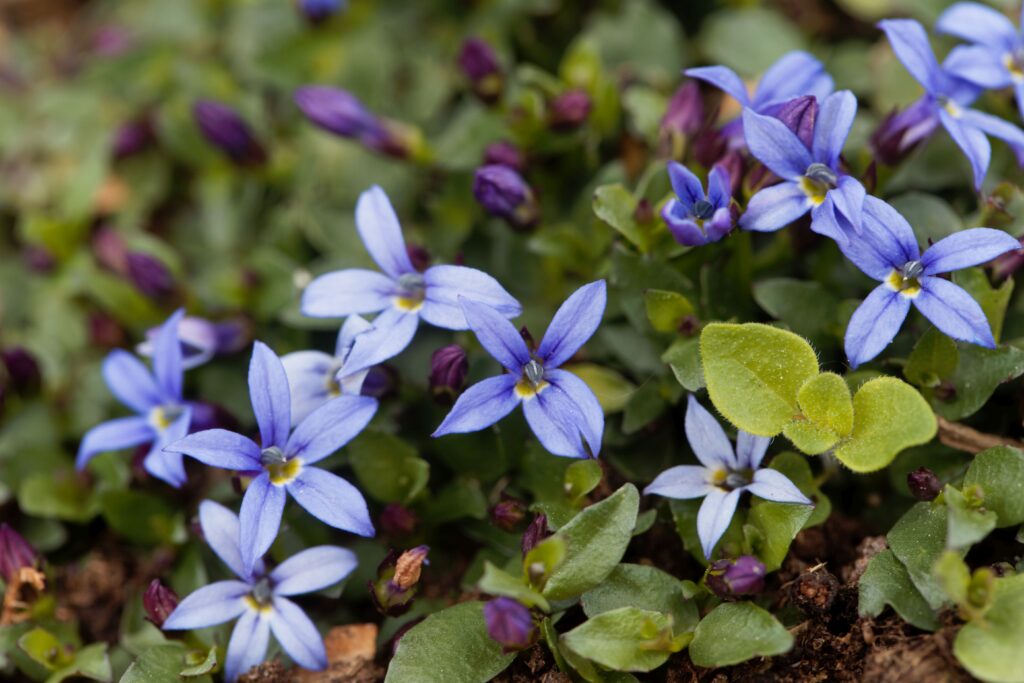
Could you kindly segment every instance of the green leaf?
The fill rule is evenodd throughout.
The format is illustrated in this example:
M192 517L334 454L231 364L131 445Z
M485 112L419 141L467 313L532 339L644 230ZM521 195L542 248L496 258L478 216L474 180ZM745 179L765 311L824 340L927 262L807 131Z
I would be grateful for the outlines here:
M984 270L979 267L956 271L953 275L953 282L967 291L981 306L989 322L994 339L999 342L1001 335L1007 307L1014 288L1014 278L1008 278L997 288L992 287Z
M74 662L69 666L48 678L47 683L56 683L67 678L73 678L83 677L99 681L109 682L113 680L112 666L108 655L106 643L95 643L81 648L75 654Z
M606 367L590 363L575 363L562 368L572 372L582 379L594 393L603 410L607 414L618 412L623 409L636 389L635 385L618 372Z
M903 371L906 379L917 386L926 387L934 387L939 385L942 380L952 375L956 369L959 361L959 352L955 341L940 332L935 328L930 328L919 340L915 346Z
M954 391L952 398L931 395L929 399L935 412L950 420L960 420L973 414L982 407L1000 384L1015 379L1024 373L1024 351L1013 346L1004 346L994 349L989 349L975 345L965 344L959 350L959 361L955 371L947 380Z
M1024 453L1010 446L998 446L978 453L972 461L965 475L963 484L965 488L969 486L979 486L984 493L984 504L986 508L995 512L998 519L997 526L1004 527L1024 523L1024 496L1020 492L1021 482L1024 482Z
M831 449L841 439L836 433L826 427L800 418L787 424L783 430L783 435L792 442L795 447L807 455L818 455Z
M555 570L564 562L566 551L566 545L564 540L556 535L545 539L532 548L523 559L523 566L524 574L530 585L541 590Z
M503 654L501 646L488 635L482 610L483 602L473 601L459 604L434 613L408 631L399 641L397 650L388 667L385 683L485 683L505 669L515 659L515 653Z
M658 418L667 409L668 403L663 396L658 381L648 381L640 386L634 393L627 404L623 416L621 431L627 435L634 433Z
M644 610L633 607L622 607L596 615L560 637L561 643L575 653L592 661L603 667L618 671L630 671L645 672L661 666L672 653L682 648L681 640L677 641L672 637L672 617L657 611Z
M477 585L480 591L493 596L503 596L513 598L530 607L537 607L546 612L550 612L550 606L546 599L532 588L526 585L521 578L513 576L495 566L489 561L484 562L484 572Z
M792 23L775 11L751 7L740 9L721 9L708 15L700 35L699 44L707 63L725 65L737 71L741 76L750 77L759 75L776 60L788 52L806 47L801 33Z
M18 647L23 651L33 660L51 671L68 666L74 659L71 649L60 642L58 638L48 631L40 627L36 627L26 633L18 639Z
M83 486L80 480L70 473L64 471L53 473L39 473L31 475L22 482L18 490L18 503L22 510L28 514L46 518L53 518L82 523L92 518L100 511L99 499L88 489Z
M695 392L705 386L704 374L700 354L700 341L698 337L684 339L677 339L662 355L661 360L669 365L676 379L687 391Z
M648 317L654 329L659 332L678 332L684 319L695 314L694 307L686 297L676 292L654 289L650 289L645 292L645 305Z
M835 373L825 372L810 379L802 386L798 394L798 403L805 417L811 421L830 430L841 437L848 436L853 429L854 411L849 388L844 379Z
M617 565L625 552L635 525L639 503L639 494L633 484L626 484L607 498L583 510L553 536L562 539L566 547L566 559L553 571L542 592L545 598L557 601L575 597L589 590L601 582Z
M920 502L915 505L897 521L887 536L891 551L907 570L909 577L931 609L937 609L947 602L945 592L934 576L933 567L946 548L947 520L947 506L937 503Z
M824 523L829 517L832 507L830 500L821 490L807 458L790 451L777 454L770 462L769 467L782 473L803 493L815 503L814 509L810 516L804 524L804 528Z
M919 244L927 244L931 241L938 241L963 228L963 221L955 210L944 200L936 195L922 192L909 192L892 198L889 203L904 216L913 229Z
M974 505L972 500L963 493L948 484L944 490L943 497L948 507L947 532L946 546L950 548L965 549L985 538L995 528L997 521L997 516L994 511L981 509Z
M382 432L365 431L348 445L350 461L363 490L372 497L381 502L409 503L424 489L429 478L430 464L418 456L416 449L398 437Z
M859 389L853 399L854 409L854 428L850 438L835 449L835 455L842 463L855 472L871 472L882 468L889 464L902 449L928 442L934 437L937 427L935 416L922 396L911 386L895 378L881 377L867 382Z
M960 555L956 551L945 551L936 564L933 570L939 582L949 599L960 605L966 604L968 600L968 590L971 579L970 570Z
M740 429L761 436L775 436L799 413L798 392L805 382L818 374L817 356L808 343L793 333L758 323L738 324L711 323L702 331L700 344L706 384L712 401L719 412Z
M566 494L569 498L571 503L579 505L583 498L599 485L603 477L603 470L598 461L591 459L574 462L566 469L564 483Z
M787 652L793 646L793 636L770 613L750 602L722 603L704 617L698 625L689 648L690 659L698 666L709 668L734 665L759 656L771 656Z
M755 498L748 516L746 525L752 527L757 533L747 534L753 539L751 543L752 550L765 565L768 572L776 570L780 567L787 554L792 541L803 527L813 512L813 506L796 504L778 503Z
M585 613L589 617L623 607L629 607L671 614L673 619L673 631L677 634L693 630L700 618L695 603L687 598L680 581L666 572L651 566L624 563L617 566L602 583L582 595L581 601Z
M182 644L175 642L168 642L167 644L154 646L146 649L144 653L131 664L120 679L120 683L154 683L158 681L180 681L183 670L187 665L186 661L187 651ZM188 679L190 683L205 683L211 679L207 674Z
M965 624L958 634L953 647L955 656L971 674L985 681L993 683L1024 683L1024 619L1020 619L1024 611L1024 573L1015 576L999 579L995 583L992 605L985 615L984 619Z
M642 252L646 252L649 248L650 238L637 223L634 214L637 202L633 195L621 184L599 186L594 193L593 210L597 217L621 234Z
M175 510L161 499L151 495L129 490L116 490L103 493L101 499L102 514L111 528L129 540L146 545L154 545L162 543L183 542L186 538L183 514Z
M771 278L755 283L753 290L754 299L760 307L773 317L783 322L796 333L805 336L814 336L829 332L836 324L839 300L820 283L786 278Z
M906 568L896 557L891 550L886 549L871 559L858 584L859 598L859 613L863 616L876 617L881 614L886 605L890 605L902 619L924 630L935 631L939 626L939 622L934 611L915 586Z

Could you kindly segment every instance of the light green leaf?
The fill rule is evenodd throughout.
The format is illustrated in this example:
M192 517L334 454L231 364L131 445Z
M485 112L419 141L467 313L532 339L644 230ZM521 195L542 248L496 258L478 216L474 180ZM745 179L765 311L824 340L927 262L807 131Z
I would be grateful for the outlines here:
M752 550L765 565L769 572L778 569L787 555L791 542L803 527L813 512L813 506L796 504L778 503L755 498L748 516L746 526L754 528L757 533L747 533Z
M910 579L932 609L937 609L947 602L945 592L934 576L933 567L946 548L947 520L947 507L939 503L920 502L915 505L897 521L887 536L890 548L895 556L907 570Z
M998 446L978 453L972 461L965 475L963 484L965 488L969 486L979 486L984 493L984 506L996 513L999 527L1012 526L1024 522L1024 496L1021 492L1021 482L1024 482L1024 453L1010 446Z
M480 591L489 595L510 597L530 607L537 607L546 612L550 611L550 605L538 592L525 584L521 578L513 576L495 566L489 561L484 562L484 572L477 585Z
M939 582L949 599L959 605L967 603L968 597L968 590L971 579L970 570L959 553L949 550L941 555L933 570Z
M169 643L148 648L141 656L132 663L120 679L120 683L153 683L157 681L180 681L183 668L187 666L186 659L187 652L184 646L176 642ZM202 675L198 677L188 679L190 683L203 683L210 680L209 675Z
M561 368L571 371L583 380L595 394L602 408L606 414L614 413L622 410L635 390L635 385L618 372L606 367L590 363L575 363Z
M767 466L784 474L803 493L816 503L811 515L804 524L804 528L824 523L829 517L832 507L830 500L821 490L809 463L809 459L791 451L787 451L776 455Z
M789 51L806 48L803 37L796 27L783 16L773 10L750 7L721 9L710 14L704 23L699 39L700 48L708 63L728 66L748 78L762 74L769 65Z
M690 659L698 666L710 668L734 665L759 656L770 656L785 653L793 646L793 636L770 613L750 602L722 603L704 617L698 625L689 648Z
M975 345L965 344L959 348L959 360L955 372L947 379L954 392L952 397L931 395L929 399L935 412L950 420L960 420L973 414L982 407L1000 384L1015 379L1024 373L1024 351L1013 346L1004 346L994 349L989 349Z
M775 436L799 413L798 392L805 382L818 374L817 358L813 349L799 335L758 323L738 324L713 323L706 326L701 335L700 348L706 383L711 399L718 411L740 429L761 436Z
M849 388L844 379L835 373L825 372L810 379L802 386L798 394L798 403L805 417L817 425L827 428L841 437L848 436L853 429L854 411Z
M388 667L385 683L485 683L505 669L515 659L515 653L503 654L501 646L488 635L482 610L483 602L473 601L459 604L434 613L408 631L399 641L397 650Z
M983 268L977 267L956 271L953 275L953 281L968 292L981 306L989 322L994 339L999 342L1001 335L1007 307L1014 288L1014 278L1008 278L997 288L993 288Z
M906 379L917 386L926 387L934 387L939 385L942 380L953 374L959 362L959 352L955 341L940 332L935 328L930 328L918 341L914 347L903 371Z
M627 484L607 498L583 510L556 533L555 537L564 540L566 547L566 560L555 569L542 591L545 598L556 601L572 598L589 590L601 582L617 565L625 552L635 525L639 503L639 494L633 484Z
M997 521L997 515L993 510L979 509L969 497L952 486L948 485L944 489L943 497L947 505L948 511L946 544L948 548L965 549L985 538L995 528Z
M789 278L772 278L756 282L753 289L754 298L760 307L773 317L783 322L797 334L808 336L820 335L829 331L836 325L839 300L820 283Z
M985 615L984 619L965 624L954 642L953 650L956 657L971 674L989 683L1024 683L1024 621L1021 617L1024 612L1024 573L999 579L995 583L992 606Z
M79 479L66 472L40 473L31 475L22 482L18 490L18 504L25 513L46 518L53 518L82 523L92 518L100 511L99 498L81 484Z
M639 225L635 219L636 200L630 192L621 184L599 186L594 192L593 209L597 217L614 229L644 253L648 250L650 241L649 237Z
M673 631L677 634L693 630L699 620L696 604L685 597L682 583L670 574L652 566L623 563L617 566L601 584L583 594L581 602L587 617L593 617L601 613L628 606L646 610L670 613L673 618Z
M859 598L859 613L863 616L878 617L888 603L902 619L922 629L932 631L937 629L939 625L935 612L918 590L912 581L906 568L896 557L891 550L886 549L871 559L858 584Z
M591 459L574 462L566 469L564 482L564 486L566 494L574 505L579 505L585 496L596 488L600 483L603 477L603 470L598 461Z
M33 660L51 671L68 666L73 660L73 654L70 649L60 642L56 636L42 628L36 627L26 633L19 638L17 643L19 648L23 651Z
M881 377L867 382L859 389L854 397L854 428L850 438L839 445L835 450L835 455L842 463L855 472L871 472L882 468L889 464L902 449L928 442L934 437L937 427L935 416L922 396L908 384L891 377Z
M790 422L783 430L783 435L792 442L795 447L807 455L817 455L825 452L832 448L840 439L838 435L826 427L810 421L801 419Z
M694 314L694 307L685 296L676 292L654 289L650 289L645 292L645 305L648 317L655 330L659 332L678 332L681 324L686 317Z
M577 654L611 670L645 672L661 666L668 658L671 653L682 649L683 643L672 638L672 617L661 612L644 610L633 607L621 607L595 616L560 637L562 644Z
M700 351L700 340L696 337L691 338L677 339L664 353L660 359L669 365L676 379L687 391L695 392L705 386L704 374L701 362Z
M418 456L415 448L396 436L381 432L365 431L348 445L350 461L363 490L376 500L386 502L408 503L424 489L429 478L430 464Z

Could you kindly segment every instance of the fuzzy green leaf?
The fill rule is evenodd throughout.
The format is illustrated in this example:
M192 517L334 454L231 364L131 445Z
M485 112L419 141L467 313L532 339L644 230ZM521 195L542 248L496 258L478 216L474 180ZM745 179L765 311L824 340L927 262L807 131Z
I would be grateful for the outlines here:
M672 637L673 620L671 616L660 612L640 609L633 607L622 607L596 615L560 637L561 643L577 654L607 668L618 671L650 671L662 665L674 651L681 649L683 645Z
M965 624L955 640L953 649L956 657L971 674L990 683L1024 683L1024 621L1021 617L1024 612L1024 575L1020 575L999 579L995 583L992 606L981 620Z
M977 454L972 461L964 478L964 487L979 486L984 493L984 504L986 508L995 512L998 519L997 526L1001 527L1012 526L1024 522L1024 497L1021 493L1021 487L1024 480L1024 453L1010 446L997 446Z
M932 631L938 628L939 623L935 612L915 586L906 568L888 548L872 558L858 583L859 599L859 613L863 616L875 617L881 614L887 604L893 607L900 617L919 628Z
M710 668L733 665L760 656L770 656L785 653L793 646L793 636L770 613L750 602L722 603L700 621L697 627L689 649L690 658L698 666Z

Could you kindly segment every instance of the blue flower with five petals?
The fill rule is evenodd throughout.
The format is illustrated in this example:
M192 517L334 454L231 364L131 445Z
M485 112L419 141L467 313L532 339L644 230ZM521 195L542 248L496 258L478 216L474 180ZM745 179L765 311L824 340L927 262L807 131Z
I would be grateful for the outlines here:
M687 246L699 246L718 241L731 231L733 224L729 171L722 165L716 164L708 175L708 190L706 194L700 181L691 171L681 164L669 161L668 170L672 186L677 196L669 200L662 209L662 216L677 242Z
M508 320L486 305L462 299L466 319L483 347L507 370L506 374L484 380L472 386L462 394L433 436L478 431L500 420L521 403L529 426L545 448L554 455L582 458L599 455L604 426L603 411L591 389L576 375L560 368L593 335L601 321L606 303L606 284L602 279L581 287L566 300L556 313L537 350L532 353L520 334Z

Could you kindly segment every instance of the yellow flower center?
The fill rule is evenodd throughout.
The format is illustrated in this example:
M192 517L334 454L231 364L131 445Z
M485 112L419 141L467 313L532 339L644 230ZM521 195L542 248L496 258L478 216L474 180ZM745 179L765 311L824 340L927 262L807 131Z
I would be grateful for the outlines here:
M154 429L161 432L168 428L182 415L183 411L182 407L178 406L158 406L151 409L148 418L149 422Z
M894 268L884 282L891 290L899 293L903 296L910 298L916 297L921 292L921 286L918 279L923 272L923 268L919 261L910 261L900 269Z
M293 458L281 463L274 463L264 466L269 475L270 481L275 485L282 486L294 480L302 472L302 460L299 458Z

